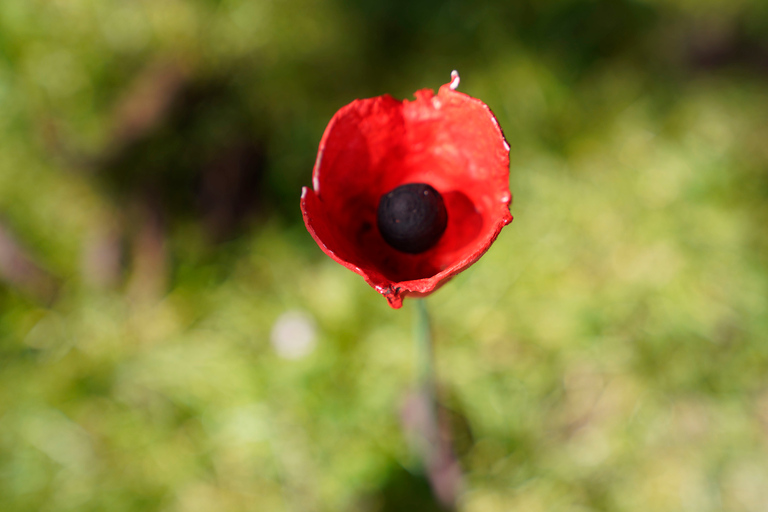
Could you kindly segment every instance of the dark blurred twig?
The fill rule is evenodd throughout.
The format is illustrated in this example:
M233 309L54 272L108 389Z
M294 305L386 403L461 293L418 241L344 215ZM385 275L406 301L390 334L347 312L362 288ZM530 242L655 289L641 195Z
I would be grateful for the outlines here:
M59 286L56 278L38 264L28 250L23 247L10 228L0 220L0 280L34 298L39 301L47 304L53 301L57 293Z

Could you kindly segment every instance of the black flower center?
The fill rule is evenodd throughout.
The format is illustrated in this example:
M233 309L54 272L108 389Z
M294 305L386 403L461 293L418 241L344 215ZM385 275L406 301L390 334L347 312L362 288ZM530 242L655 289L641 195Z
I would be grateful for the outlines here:
M421 253L431 248L439 241L447 226L447 213L442 196L430 185L423 183L413 183L402 185L383 195L380 199L377 214L377 222L380 233L386 242L394 248L400 251L413 254Z

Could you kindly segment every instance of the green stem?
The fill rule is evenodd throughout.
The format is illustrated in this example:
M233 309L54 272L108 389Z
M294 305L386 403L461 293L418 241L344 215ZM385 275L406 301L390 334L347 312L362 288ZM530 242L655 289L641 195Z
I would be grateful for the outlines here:
M456 497L461 487L461 471L449 445L444 445L440 435L439 412L437 398L437 381L434 360L434 346L429 315L424 299L416 299L416 318L414 330L419 378L419 393L426 417L420 433L423 440L422 455L424 467L435 497L447 510L455 510Z
M437 416L436 385L436 380L434 364L434 350L430 318L424 299L416 299L416 319L414 333L417 352L417 357L419 385L427 409L429 424L426 434L428 445L428 458L434 456L436 448L438 423Z

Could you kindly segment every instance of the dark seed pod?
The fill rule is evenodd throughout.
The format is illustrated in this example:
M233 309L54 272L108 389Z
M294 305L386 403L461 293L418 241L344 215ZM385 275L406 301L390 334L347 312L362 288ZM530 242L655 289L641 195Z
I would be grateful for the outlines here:
M383 195L380 200L377 213L377 222L380 233L386 242L394 248L405 253L416 254L423 252L435 246L445 231L447 224L447 213L442 196L430 185L423 183L413 183L402 185Z

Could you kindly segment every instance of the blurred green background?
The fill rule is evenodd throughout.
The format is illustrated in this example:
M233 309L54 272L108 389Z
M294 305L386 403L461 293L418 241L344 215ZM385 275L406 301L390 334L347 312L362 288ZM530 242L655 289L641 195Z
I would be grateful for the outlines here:
M453 68L462 74L461 91L484 100L496 113L510 143L514 220L483 259L428 300L435 324L441 400L452 412L456 449L465 477L457 509L466 512L539 511L768 511L768 4L763 0L531 0L478 2L315 0L1 0L0 5L0 509L4 511L353 511L438 510L399 420L403 404L415 381L412 301L396 312L359 277L324 256L304 229L298 205L300 186L308 184L320 135L335 110L355 98L389 93L399 98L446 83Z

